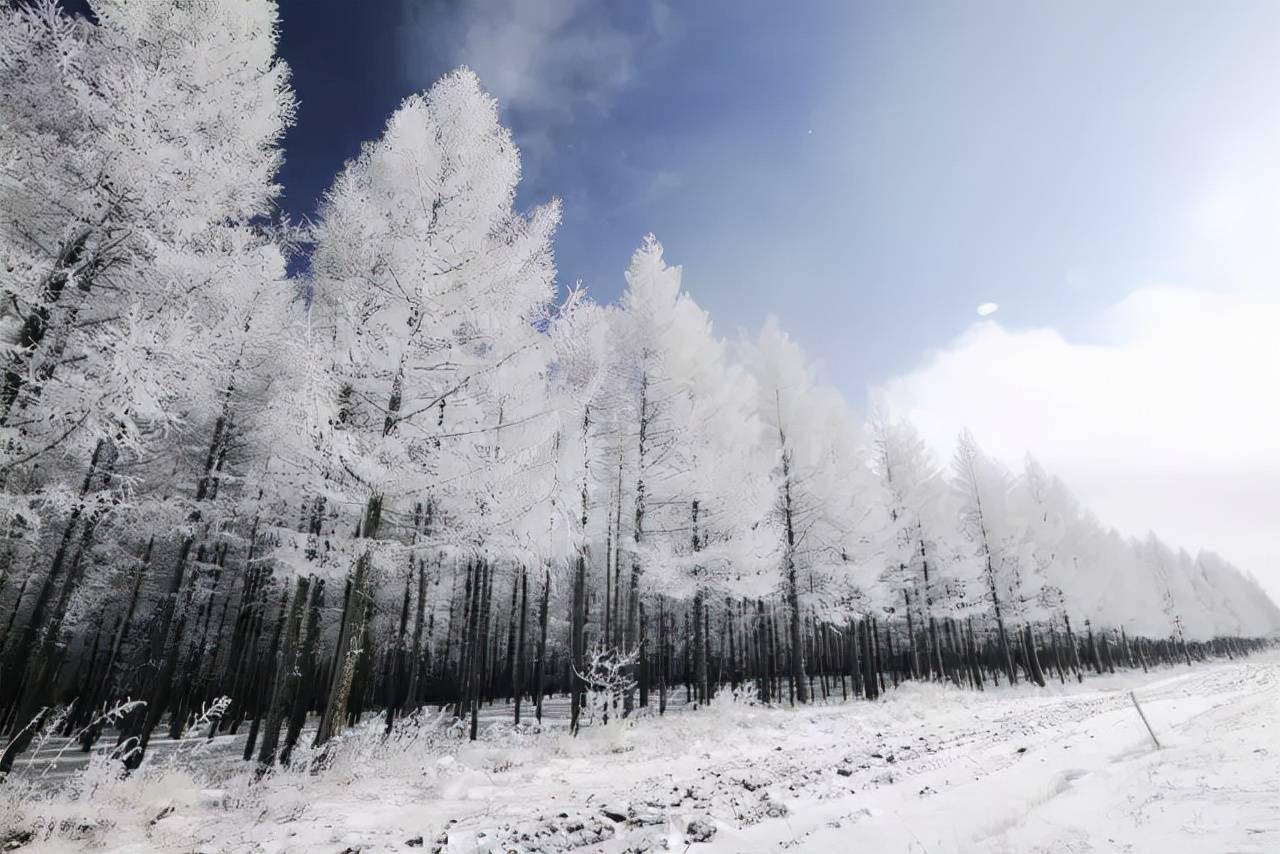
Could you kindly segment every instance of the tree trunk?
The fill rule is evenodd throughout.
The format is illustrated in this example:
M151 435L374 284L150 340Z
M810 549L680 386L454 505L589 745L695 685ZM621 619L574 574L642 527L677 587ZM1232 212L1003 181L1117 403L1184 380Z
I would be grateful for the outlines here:
M368 547L356 560L348 599L344 606L343 625L339 638L333 670L333 675L325 709L315 739L315 746L321 746L340 731L347 715L352 686L362 654L367 652L363 647L367 613L373 601L369 578L372 560L372 548ZM376 494L368 498L359 531L359 538L376 538L380 527L383 497ZM389 409L388 424L384 428L384 434L394 427L393 410Z
M406 699L407 679L406 669L407 659L406 643L414 562L411 557L409 572L406 573L399 627L395 645L388 658L389 670L386 687L385 733L390 734L396 717Z
M520 716L526 670L526 633L528 598L528 577L527 570L522 567L520 579L519 623L515 665L513 669L513 677L512 688L514 708L514 724L518 726L520 722Z
M263 715L263 707L269 703L279 664L280 647L283 635L290 594L288 588L284 587L281 592L281 597L271 643L265 654L261 658L253 684L254 700L254 712L243 753L243 758L246 762L252 758Z
M371 551L365 551L357 560L351 581L349 594L343 610L342 624L337 645L326 706L316 733L314 747L322 746L343 729L348 710L348 703L357 665L363 651L361 647L364 631L363 619L365 611L366 589L366 578L371 560Z
M305 722L309 702L316 678L318 666L317 655L320 630L320 622L325 580L312 577L306 627L300 653L296 660L301 673L297 688L293 696L283 745L280 755L281 764L287 765Z
M295 701L301 677L300 635L302 627L302 616L307 600L309 581L305 578L298 578L286 624L283 642L275 659L274 687L271 693L258 759L259 767L264 770L275 762L281 727L286 715L291 711Z
M586 559L581 547L576 558L573 587L573 598L571 618L571 671L570 678L571 708L570 733L576 735L579 729L581 709L585 690L585 640L584 636L585 622L585 589Z
M12 408L30 375L29 367L35 352L46 337L52 306L59 302L76 267L81 265L85 248L91 233L88 229L83 229L70 239L60 251L53 268L44 278L39 298L24 320L15 346L11 350L0 388L0 426L7 425ZM82 272L77 286L83 291L88 289L92 277Z
M114 454L110 452L105 440L99 440L96 444L80 489L77 503L69 515L49 569L38 589L30 615L6 657L0 679L0 724L15 713L20 717L26 717L26 707L32 704L29 680L23 675L33 671L32 647L50 615L50 604L67 560L81 518L87 508L87 497L102 469L108 467ZM60 612L55 608L51 615L60 618ZM4 769L4 760L0 757L0 770ZM40 697L34 703L38 707Z
M790 659L790 676L796 698L801 704L809 702L808 690L805 681L805 664L803 658L803 647L795 549L796 541L792 501L791 456L781 419L780 396L776 395L778 399L778 428L783 481L783 507L785 530L785 548L784 563L786 575L786 600L788 611Z
M648 378L647 374L641 377L637 475L633 537L633 548L627 609L626 648L628 654L637 653L639 645L639 583L641 568L639 550L642 541L646 502L645 467L649 421ZM624 715L633 709L633 692L628 688L624 698ZM639 682L638 656L637 663L632 666L631 681Z
M409 673L406 699L410 710L417 710L421 700L419 686L423 667L423 653L422 644L424 623L426 579L424 559L419 558L417 562L417 578L416 607L409 663Z
M539 725L542 721L543 703L543 697L545 689L546 665L546 649L547 641L550 569L545 570L544 586L540 611L540 633L537 651L537 657L535 677L535 715Z
M116 629L101 676L89 697L88 707L91 711L110 699L113 673L124 641L128 634L137 605L142 584L149 566L154 543L154 536L148 540L143 557L135 569L130 595L125 612ZM101 726L92 726L85 729L82 735L81 742L86 751L90 749L100 733Z
M1025 648L1032 680L1040 687L1045 687L1046 682L1040 662L1033 632L1031 627L1028 623L1024 628L1024 648Z

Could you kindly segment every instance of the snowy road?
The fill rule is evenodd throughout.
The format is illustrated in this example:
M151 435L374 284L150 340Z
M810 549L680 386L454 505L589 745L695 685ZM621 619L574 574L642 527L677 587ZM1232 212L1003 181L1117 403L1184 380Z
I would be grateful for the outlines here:
M1280 852L1280 737L1275 716L1280 709L1280 665L1245 664L1211 667L1148 679L1111 679L1063 696L1000 702L987 695L969 709L946 708L894 729L885 751L901 746L893 762L861 768L847 779L847 792L837 794L821 783L796 790L789 802L791 817L785 822L718 834L715 851L763 851L792 846L797 850L835 851L855 840L862 850L916 852ZM1156 751L1123 686L1130 681L1163 747Z
M320 777L290 772L255 785L241 772L210 794L205 783L175 772L158 780L120 784L97 797L107 814L97 840L118 851L406 851L410 840L448 852L566 850L617 852L662 849L719 852L813 851L940 852L1280 852L1280 655L1241 662L1092 679L1083 684L972 693L933 686L908 685L880 702L772 710L732 704L570 738L560 732L540 735L496 731L476 746L445 737L424 745L389 744L353 752ZM1128 696L1133 688L1164 748L1156 751Z

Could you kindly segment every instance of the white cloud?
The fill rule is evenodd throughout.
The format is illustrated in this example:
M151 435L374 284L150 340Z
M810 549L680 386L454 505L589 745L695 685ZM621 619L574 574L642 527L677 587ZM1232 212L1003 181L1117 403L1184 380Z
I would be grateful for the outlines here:
M976 312L979 316L987 317L993 314L998 310L999 306L996 302L984 302L977 307Z
M575 106L584 103L606 111L616 96L634 77L638 53L648 39L660 35L668 25L669 15L664 4L656 1L643 8L645 27L621 20L590 0L473 0L461 8L427 0L404 0L410 23L405 32L406 58L414 66L432 66L441 57L450 65L469 65L504 108L558 114L568 120Z
M943 350L930 355L920 367L880 388L891 408L909 415L946 460L959 429L968 425L986 449L1016 466L1027 449L1074 488L1080 498L1106 522L1134 535L1153 529L1168 541L1191 548L1209 547L1253 573L1280 599L1280 392L1280 289L1227 292L1152 287L1138 290L1095 320L1099 344L1075 343L1049 328L1014 332L992 321L977 322Z

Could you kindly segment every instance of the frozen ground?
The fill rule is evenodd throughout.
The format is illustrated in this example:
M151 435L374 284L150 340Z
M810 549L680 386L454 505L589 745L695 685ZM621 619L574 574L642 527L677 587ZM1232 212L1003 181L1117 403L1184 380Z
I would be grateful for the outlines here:
M31 850L198 851L622 851L656 849L696 852L840 851L897 852L1276 852L1280 844L1280 656L1087 680L1084 684L974 693L933 686L909 685L876 703L854 702L802 709L764 709L723 699L714 708L585 732L576 740L559 731L519 732L496 722L475 746L438 726L384 741L370 734L348 737L324 773L284 772L255 783L241 765L176 749L137 778L116 782L97 762L56 795L22 782L4 787L0 810L11 810L29 827L61 827L53 838L32 837ZM1156 751L1129 698L1133 688L1163 746Z

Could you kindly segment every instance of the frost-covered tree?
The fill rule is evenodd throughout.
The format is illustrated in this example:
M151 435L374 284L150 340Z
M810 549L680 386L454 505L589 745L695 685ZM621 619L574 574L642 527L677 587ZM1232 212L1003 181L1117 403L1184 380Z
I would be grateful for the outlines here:
M708 601L735 592L740 595L752 592L757 555L772 544L762 544L755 535L762 511L763 475L755 445L761 432L755 415L752 379L729 359L727 344L714 335L710 318L680 286L679 269L664 267L661 247L651 236L635 255L620 324L630 327L629 371L639 372L646 444L640 483L644 484L644 518L649 530L640 553L649 568L646 588L666 595L692 598L694 684L699 701L708 701L711 689L707 673Z
M5 97L0 101L5 123L0 247L7 270L5 309L8 366L0 396L0 415L22 462L104 438L118 445L136 445L151 424L176 425L185 412L184 382L203 354L198 345L206 324L226 317L211 302L243 304L246 290L279 273L278 252L254 221L270 213L280 155L277 144L293 113L286 68L274 59L276 10L273 3L150 5L99 0L93 4L97 26L66 17L52 1L8 10L3 23Z
M913 606L923 618L928 631L930 668L941 677L943 672L941 643L938 627L939 616L945 614L950 597L945 574L951 565L950 557L954 551L954 527L949 522L948 492L939 466L911 423L903 419L892 420L877 412L869 423L874 469L878 477L887 529L882 536L887 551L883 579L895 592L902 590L905 609L909 615Z
M336 668L321 740L334 733L344 713L360 649L380 544L403 542L384 526L418 496L429 499L440 530L457 546L482 552L495 516L505 509L493 505L501 473L514 454L503 446L503 426L524 416L510 401L540 375L541 325L548 315L554 274L550 240L560 212L556 202L523 216L512 209L520 170L518 153L476 77L465 69L445 77L424 94L409 97L389 120L384 135L348 164L324 199L312 259L316 343L328 354L327 393L306 400L325 409L312 415L297 452L299 463L316 475L312 485L330 505L356 512L349 602L338 649L346 665Z
M851 425L842 415L843 405L835 391L816 384L814 367L798 345L783 332L774 317L767 320L756 340L741 345L742 358L756 381L755 411L761 427L760 446L767 462L773 507L763 524L771 527L779 543L781 592L787 614L789 670L798 701L808 702L802 631L802 575L809 590L829 590L833 577L846 581L847 536L854 522L847 492L831 489L833 484L847 483L857 465L841 440L850 438L833 433L833 429Z
M680 438L669 426L673 407L681 403L680 377L670 372L666 363L675 313L680 299L680 268L666 265L661 246L651 234L633 255L625 277L627 287L621 299L621 310L612 324L617 350L611 379L613 406L618 410L618 464L630 469L633 519L628 532L615 531L629 562L622 633L624 650L638 649L642 643L641 586L645 558L649 545L646 529L652 526L651 490L678 464L674 456ZM647 679L638 678L644 705ZM633 699L629 694L626 700L629 709Z
M1016 680L1013 652L1009 637L1009 623L1021 616L1021 607L1024 601L1020 561L1015 541L1016 534L1008 504L1010 479L1001 465L983 453L971 433L966 429L959 437L952 464L952 487L957 500L961 530L971 545L970 559L983 593L982 601L990 608L1007 677L1012 682Z
M278 191L272 180L281 158L276 144L293 113L286 68L274 58L276 10L273 3L138 4L101 0L92 4L97 24L67 18L53 2L8 8L0 16L0 114L0 250L6 270L3 319L7 361L0 401L6 514L32 531L41 519L60 518L62 532L24 628L12 642L6 668L12 676L41 632L42 652L27 673L26 700L16 716L23 719L51 689L57 669L62 613L78 587L96 532L137 493L124 468L156 449L169 432L185 429L206 414L213 377L228 378L207 343L229 324L228 309L245 308L265 288L279 288L284 268L276 242L260 225ZM23 746L19 737L4 758Z

